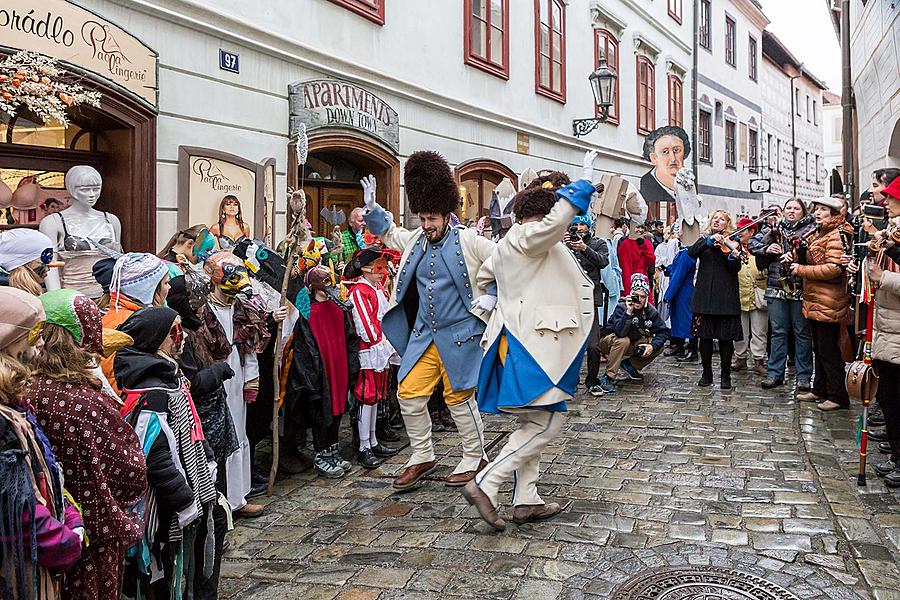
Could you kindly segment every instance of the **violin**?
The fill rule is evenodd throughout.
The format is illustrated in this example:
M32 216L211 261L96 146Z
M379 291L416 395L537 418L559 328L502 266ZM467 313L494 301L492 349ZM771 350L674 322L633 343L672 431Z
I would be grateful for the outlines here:
M895 245L900 243L900 218L894 218L889 220L886 228L877 232L867 244L870 251L876 253L883 249L888 241Z
M735 248L726 243L717 242L713 244L727 256L735 252L740 259L745 264L749 262L749 256L739 241L738 236L745 231L756 226L760 223L775 215L778 210L773 208L763 212L756 218L742 227L737 229L729 234L722 234L726 240L729 240L735 243Z

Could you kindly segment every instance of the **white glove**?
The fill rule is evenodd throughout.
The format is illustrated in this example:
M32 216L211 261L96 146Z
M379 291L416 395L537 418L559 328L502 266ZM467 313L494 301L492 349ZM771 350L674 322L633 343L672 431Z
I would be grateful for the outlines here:
M585 153L583 160L583 167L582 178L592 182L593 180L593 163L599 153L595 150L590 150Z
M364 206L367 211L374 209L376 205L376 180L374 176L370 174L359 182L363 188L364 194Z
M497 296L486 294L474 299L471 306L474 308L480 309L488 312L492 311L495 307L497 303Z
M71 529L71 531L76 534L79 538L82 544L83 544L85 535L85 529L82 527L76 527Z

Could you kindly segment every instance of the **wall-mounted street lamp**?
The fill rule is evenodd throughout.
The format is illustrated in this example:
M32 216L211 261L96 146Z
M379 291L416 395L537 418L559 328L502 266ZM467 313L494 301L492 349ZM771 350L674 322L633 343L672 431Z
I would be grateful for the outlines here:
M618 74L608 66L605 54L601 51L597 70L589 75L588 79L594 99L595 105L600 107L601 113L599 117L587 119L578 119L573 121L573 134L578 137L586 135L608 120L610 107L614 104L615 82Z

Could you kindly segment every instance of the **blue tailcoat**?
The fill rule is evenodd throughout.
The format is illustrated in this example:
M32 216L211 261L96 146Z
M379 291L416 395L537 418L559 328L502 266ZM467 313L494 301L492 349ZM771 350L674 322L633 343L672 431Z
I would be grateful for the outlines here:
M448 374L453 392L476 388L483 354L480 342L486 326L480 318L468 311L473 299L473 281L469 274L461 244L466 242L460 237L465 228L454 226L437 246L432 246L421 232L414 237L397 275L394 292L395 303L382 319L383 332L402 358L397 380L403 381L433 341ZM390 219L382 208L377 206L363 215L370 230L374 235L383 235L389 227Z

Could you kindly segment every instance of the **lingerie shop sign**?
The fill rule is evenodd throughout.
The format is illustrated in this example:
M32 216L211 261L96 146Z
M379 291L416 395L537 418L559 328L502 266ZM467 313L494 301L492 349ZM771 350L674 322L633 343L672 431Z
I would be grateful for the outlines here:
M219 220L221 204L225 196L233 196L237 198L241 211L242 220L253 232L257 200L257 173L256 168L217 156L196 154L189 156L188 162L189 174L188 185L189 207L189 217L187 221L191 224L201 223L212 225Z
M290 127L292 136L296 135L301 123L305 123L307 132L322 128L334 128L353 129L380 140L399 153L399 126L398 113L383 100L371 92L352 83L338 80L321 79L296 83L289 86L289 93L291 117Z
M113 23L86 9L65 0L4 0L0 5L0 45L16 50L28 50L52 57L100 76L130 91L153 106L157 106L157 54L135 37Z

